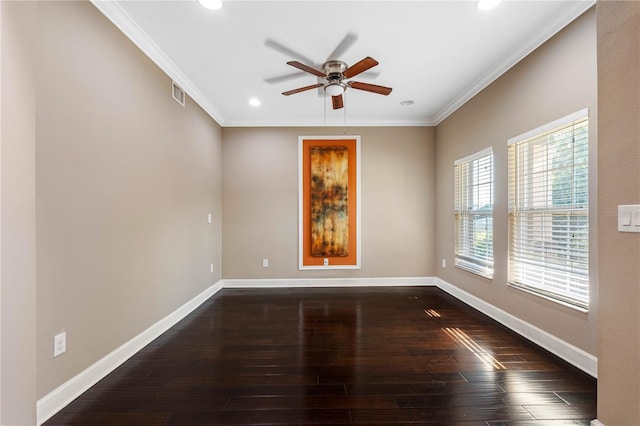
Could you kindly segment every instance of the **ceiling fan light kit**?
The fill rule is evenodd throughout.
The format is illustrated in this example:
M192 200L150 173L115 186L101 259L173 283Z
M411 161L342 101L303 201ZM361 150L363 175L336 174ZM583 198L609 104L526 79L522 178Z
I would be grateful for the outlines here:
M337 60L330 60L324 63L322 67L323 71L317 69L297 61L289 61L287 64L317 77L324 78L327 82L302 87L281 93L286 96L321 87L323 87L326 94L332 96L332 103L333 109L339 109L344 107L343 96L344 91L349 87L355 89L383 95L391 94L392 88L354 81L345 81L378 65L377 61L369 56L349 67L345 62Z
M340 82L334 82L327 84L324 88L325 92L331 96L338 96L343 94L345 89L346 89L346 85L344 83Z

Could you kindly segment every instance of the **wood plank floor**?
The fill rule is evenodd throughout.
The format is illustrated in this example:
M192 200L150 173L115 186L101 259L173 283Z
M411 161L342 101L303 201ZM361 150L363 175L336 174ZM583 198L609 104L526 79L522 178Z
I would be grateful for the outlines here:
M292 425L315 424L540 425L588 425L596 416L596 380L562 361L433 286L412 288L292 289L224 289L49 420L46 425L72 424L91 425Z

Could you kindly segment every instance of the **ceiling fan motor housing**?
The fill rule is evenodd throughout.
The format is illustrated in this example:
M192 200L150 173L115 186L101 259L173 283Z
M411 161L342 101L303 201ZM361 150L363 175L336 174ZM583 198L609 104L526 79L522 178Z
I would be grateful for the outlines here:
M346 63L342 61L334 60L326 62L323 66L323 70L325 71L327 80L331 82L335 81L339 81L344 78L343 73L348 67Z

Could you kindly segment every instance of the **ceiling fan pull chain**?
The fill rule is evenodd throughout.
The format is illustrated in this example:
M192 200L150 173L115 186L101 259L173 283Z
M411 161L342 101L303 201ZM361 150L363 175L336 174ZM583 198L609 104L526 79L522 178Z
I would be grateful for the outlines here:
M323 99L323 104L324 122L324 127L327 127L327 119L326 115L327 105L327 95L325 91Z
M347 96L345 91L342 96L343 98L344 103L343 114L343 134L346 135L346 130L347 132L346 125L346 112L348 104Z

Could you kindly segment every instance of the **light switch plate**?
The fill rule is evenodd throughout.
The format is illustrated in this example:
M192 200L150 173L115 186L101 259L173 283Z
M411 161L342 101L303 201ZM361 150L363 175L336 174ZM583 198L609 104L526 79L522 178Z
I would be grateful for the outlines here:
M631 232L640 233L640 205L618 205L618 232Z

